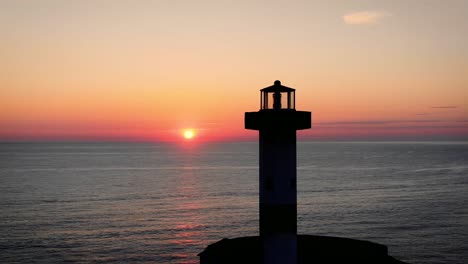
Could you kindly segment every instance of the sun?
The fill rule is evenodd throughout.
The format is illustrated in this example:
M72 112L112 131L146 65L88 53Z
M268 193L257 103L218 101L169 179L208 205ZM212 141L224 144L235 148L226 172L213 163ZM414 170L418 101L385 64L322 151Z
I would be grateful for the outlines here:
M185 129L183 132L183 137L188 140L193 139L195 135L195 134L194 130L190 129Z

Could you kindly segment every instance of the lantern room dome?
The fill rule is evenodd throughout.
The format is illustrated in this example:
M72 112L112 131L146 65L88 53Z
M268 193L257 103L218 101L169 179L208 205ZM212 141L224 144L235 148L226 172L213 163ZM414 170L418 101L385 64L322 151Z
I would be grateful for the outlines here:
M262 92L277 92L275 91L282 92L291 92L295 91L295 89L281 85L281 81L277 80L274 83L274 85L261 89Z

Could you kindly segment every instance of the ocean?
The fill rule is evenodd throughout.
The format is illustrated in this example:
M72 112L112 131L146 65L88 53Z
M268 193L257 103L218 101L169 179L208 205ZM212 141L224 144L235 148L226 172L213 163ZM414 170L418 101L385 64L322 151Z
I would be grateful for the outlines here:
M195 143L186 144L152 143L0 143L0 263L198 263L197 254L210 244L223 238L258 235L258 143ZM468 263L468 142L298 142L298 233L337 236L366 240L387 245L391 256L410 263Z

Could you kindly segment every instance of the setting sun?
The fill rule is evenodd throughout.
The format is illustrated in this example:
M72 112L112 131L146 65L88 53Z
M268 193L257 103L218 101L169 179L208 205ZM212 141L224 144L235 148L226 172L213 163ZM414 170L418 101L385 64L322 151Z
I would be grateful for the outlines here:
M194 130L188 129L186 129L185 131L184 129L183 136L186 139L192 139L195 135L195 134Z

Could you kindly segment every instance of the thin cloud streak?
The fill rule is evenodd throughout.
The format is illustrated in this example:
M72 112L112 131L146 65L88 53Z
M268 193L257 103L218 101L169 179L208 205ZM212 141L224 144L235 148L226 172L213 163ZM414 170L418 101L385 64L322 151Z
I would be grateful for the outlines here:
M362 11L358 12L355 12L346 14L342 16L343 22L349 25L360 25L375 24L379 22L383 19L390 16L390 13L386 12L378 11Z
M464 130L468 129L467 120L464 119L460 120L427 119L426 119L418 119L414 120L384 120L350 121L326 122L319 122L315 123L315 128L320 129L333 129L350 130L348 131L357 130L378 131L412 130L428 129L435 130L439 129L448 130Z
M430 123L445 122L445 120L435 119L423 119L421 120L379 120L357 121L349 121L327 122L321 122L315 123L318 125L384 125L393 124L414 123Z
M454 109L458 107L456 106L431 106L431 108L440 109Z

